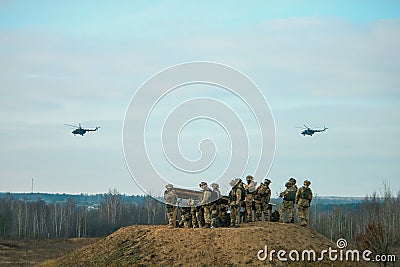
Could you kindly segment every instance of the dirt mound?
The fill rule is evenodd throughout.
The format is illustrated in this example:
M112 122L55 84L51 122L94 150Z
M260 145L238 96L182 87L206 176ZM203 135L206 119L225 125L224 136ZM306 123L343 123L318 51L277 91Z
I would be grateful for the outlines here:
M301 260L302 251L309 250L315 250L318 259L322 250L331 248L337 249L336 244L310 229L293 224L262 222L243 224L238 228L192 229L171 229L166 226L133 226L122 228L107 237L56 260L47 261L40 266L261 266L289 266L316 266L358 266L353 262L335 262L328 260L313 262L295 261L289 260L289 251L294 250L299 251ZM257 255L260 250L264 250L266 245L268 249L268 258L262 262ZM288 251L284 257L288 258L288 262L279 261L276 252L280 250ZM271 250L275 250L272 261L268 260ZM258 255L262 258L265 254L261 253Z

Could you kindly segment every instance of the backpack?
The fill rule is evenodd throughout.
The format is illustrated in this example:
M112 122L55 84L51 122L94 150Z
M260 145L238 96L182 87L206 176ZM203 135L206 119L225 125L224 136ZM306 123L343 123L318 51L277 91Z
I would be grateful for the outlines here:
M271 218L271 222L278 222L280 219L280 215L278 211L276 209L273 213L272 211Z
M284 200L290 201L294 201L295 199L296 191L292 190L293 191L288 191L286 195L284 196Z
M229 193L229 200L232 201L236 201L236 190L239 188L241 191L240 201L243 201L245 198L245 190L242 184L238 184L237 186L233 187L231 191Z
M300 198L305 199L309 199L309 198L311 194L311 189L307 187L303 187L303 189L301 193Z

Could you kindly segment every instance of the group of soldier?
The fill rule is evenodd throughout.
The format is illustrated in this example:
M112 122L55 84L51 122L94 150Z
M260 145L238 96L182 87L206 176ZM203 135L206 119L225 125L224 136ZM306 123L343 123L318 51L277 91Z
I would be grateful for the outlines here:
M265 221L278 221L288 223L294 223L294 205L297 204L297 211L300 221L300 225L307 226L308 211L312 198L312 192L310 188L310 181L306 180L301 188L297 188L295 179L291 178L285 184L286 190L282 192L278 195L284 199L281 207L280 218L274 218L272 211L272 205L270 204L271 190L269 186L272 182L267 178L258 186L251 175L247 175L245 183L239 178L231 180L230 183L231 189L227 197L222 196L218 184L212 183L210 188L206 182L202 182L198 185L202 190L202 195L197 203L190 197L186 204L181 206L177 205L178 197L173 188L173 184L167 184L164 196L169 227L202 228L231 227L237 227L241 222ZM181 215L181 219L178 225L177 219L178 207ZM288 213L288 220L284 220L285 213ZM253 219L253 209L255 211Z

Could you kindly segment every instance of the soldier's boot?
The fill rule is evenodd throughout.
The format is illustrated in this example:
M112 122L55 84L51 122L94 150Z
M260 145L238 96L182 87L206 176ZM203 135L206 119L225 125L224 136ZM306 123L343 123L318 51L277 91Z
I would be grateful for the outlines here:
M229 227L233 228L237 228L240 226L234 223L231 223Z
M250 213L249 215L247 212L245 219L245 223L253 222L252 221L252 214Z
M262 221L262 214L261 214L257 212L256 211L255 217L255 221Z
M208 223L204 223L206 224L201 228L209 228L212 226Z
M301 226L307 226L307 221L305 219L301 219L300 227Z

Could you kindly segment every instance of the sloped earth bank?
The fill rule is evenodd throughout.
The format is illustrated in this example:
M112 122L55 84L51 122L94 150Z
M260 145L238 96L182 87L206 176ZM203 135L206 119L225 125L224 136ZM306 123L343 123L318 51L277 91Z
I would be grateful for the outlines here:
M7 266L33 266L48 259L56 258L60 257L81 247L82 247L99 240L94 238L81 238L83 239L74 238L72 239L52 239L30 240L8 240L0 239L0 267Z
M45 262L39 266L377 266L363 261L358 263L351 261L331 261L326 253L324 261L301 261L301 255L304 250L315 250L318 259L322 250L337 249L337 245L309 228L291 224L264 222L242 224L239 228L193 229L171 229L166 226L133 226L122 228L107 237L75 251L61 258ZM300 261L293 261L288 258L290 250L297 250L300 255ZM257 255L260 250L265 250L266 245L268 250L268 258L262 262ZM275 253L280 250L286 250L284 257L289 261L280 261ZM272 261L268 260L271 250L275 250ZM260 252L260 258L264 257L263 251Z

